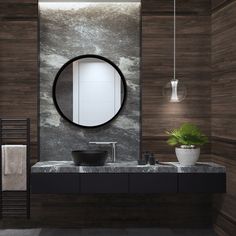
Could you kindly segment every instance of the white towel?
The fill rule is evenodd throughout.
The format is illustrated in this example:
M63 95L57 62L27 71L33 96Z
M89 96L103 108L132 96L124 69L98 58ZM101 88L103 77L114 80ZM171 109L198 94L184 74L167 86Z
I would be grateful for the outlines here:
M27 168L27 150L26 145L2 145L2 189L3 191L26 190Z
M26 154L26 145L3 145L2 148L2 155L4 159L4 173L5 175L14 174L22 174L23 172L23 160L25 160Z

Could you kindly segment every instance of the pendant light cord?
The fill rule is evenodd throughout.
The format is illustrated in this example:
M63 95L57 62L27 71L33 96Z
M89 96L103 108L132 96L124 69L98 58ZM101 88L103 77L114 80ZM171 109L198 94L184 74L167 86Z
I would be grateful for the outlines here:
M173 77L175 77L172 79L176 80L176 0L174 0L174 72L173 76L174 75Z

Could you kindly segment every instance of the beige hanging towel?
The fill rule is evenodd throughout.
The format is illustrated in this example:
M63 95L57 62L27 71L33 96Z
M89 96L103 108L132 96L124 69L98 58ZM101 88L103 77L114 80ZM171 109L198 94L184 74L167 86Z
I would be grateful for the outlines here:
M27 188L27 149L26 145L2 145L2 191L25 191Z

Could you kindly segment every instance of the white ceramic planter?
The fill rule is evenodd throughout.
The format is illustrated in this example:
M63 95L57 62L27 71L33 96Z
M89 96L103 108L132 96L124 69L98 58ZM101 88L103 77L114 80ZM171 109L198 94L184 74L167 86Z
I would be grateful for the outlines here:
M175 150L177 158L180 164L184 166L191 166L195 165L199 158L200 154L200 148L177 148L176 146Z

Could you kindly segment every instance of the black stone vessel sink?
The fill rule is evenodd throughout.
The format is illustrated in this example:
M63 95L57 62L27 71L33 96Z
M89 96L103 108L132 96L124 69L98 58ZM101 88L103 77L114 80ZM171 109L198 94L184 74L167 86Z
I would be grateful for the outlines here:
M97 150L73 150L72 153L73 160L75 165L88 166L101 166L105 165L106 160L108 155L108 152L107 151Z

